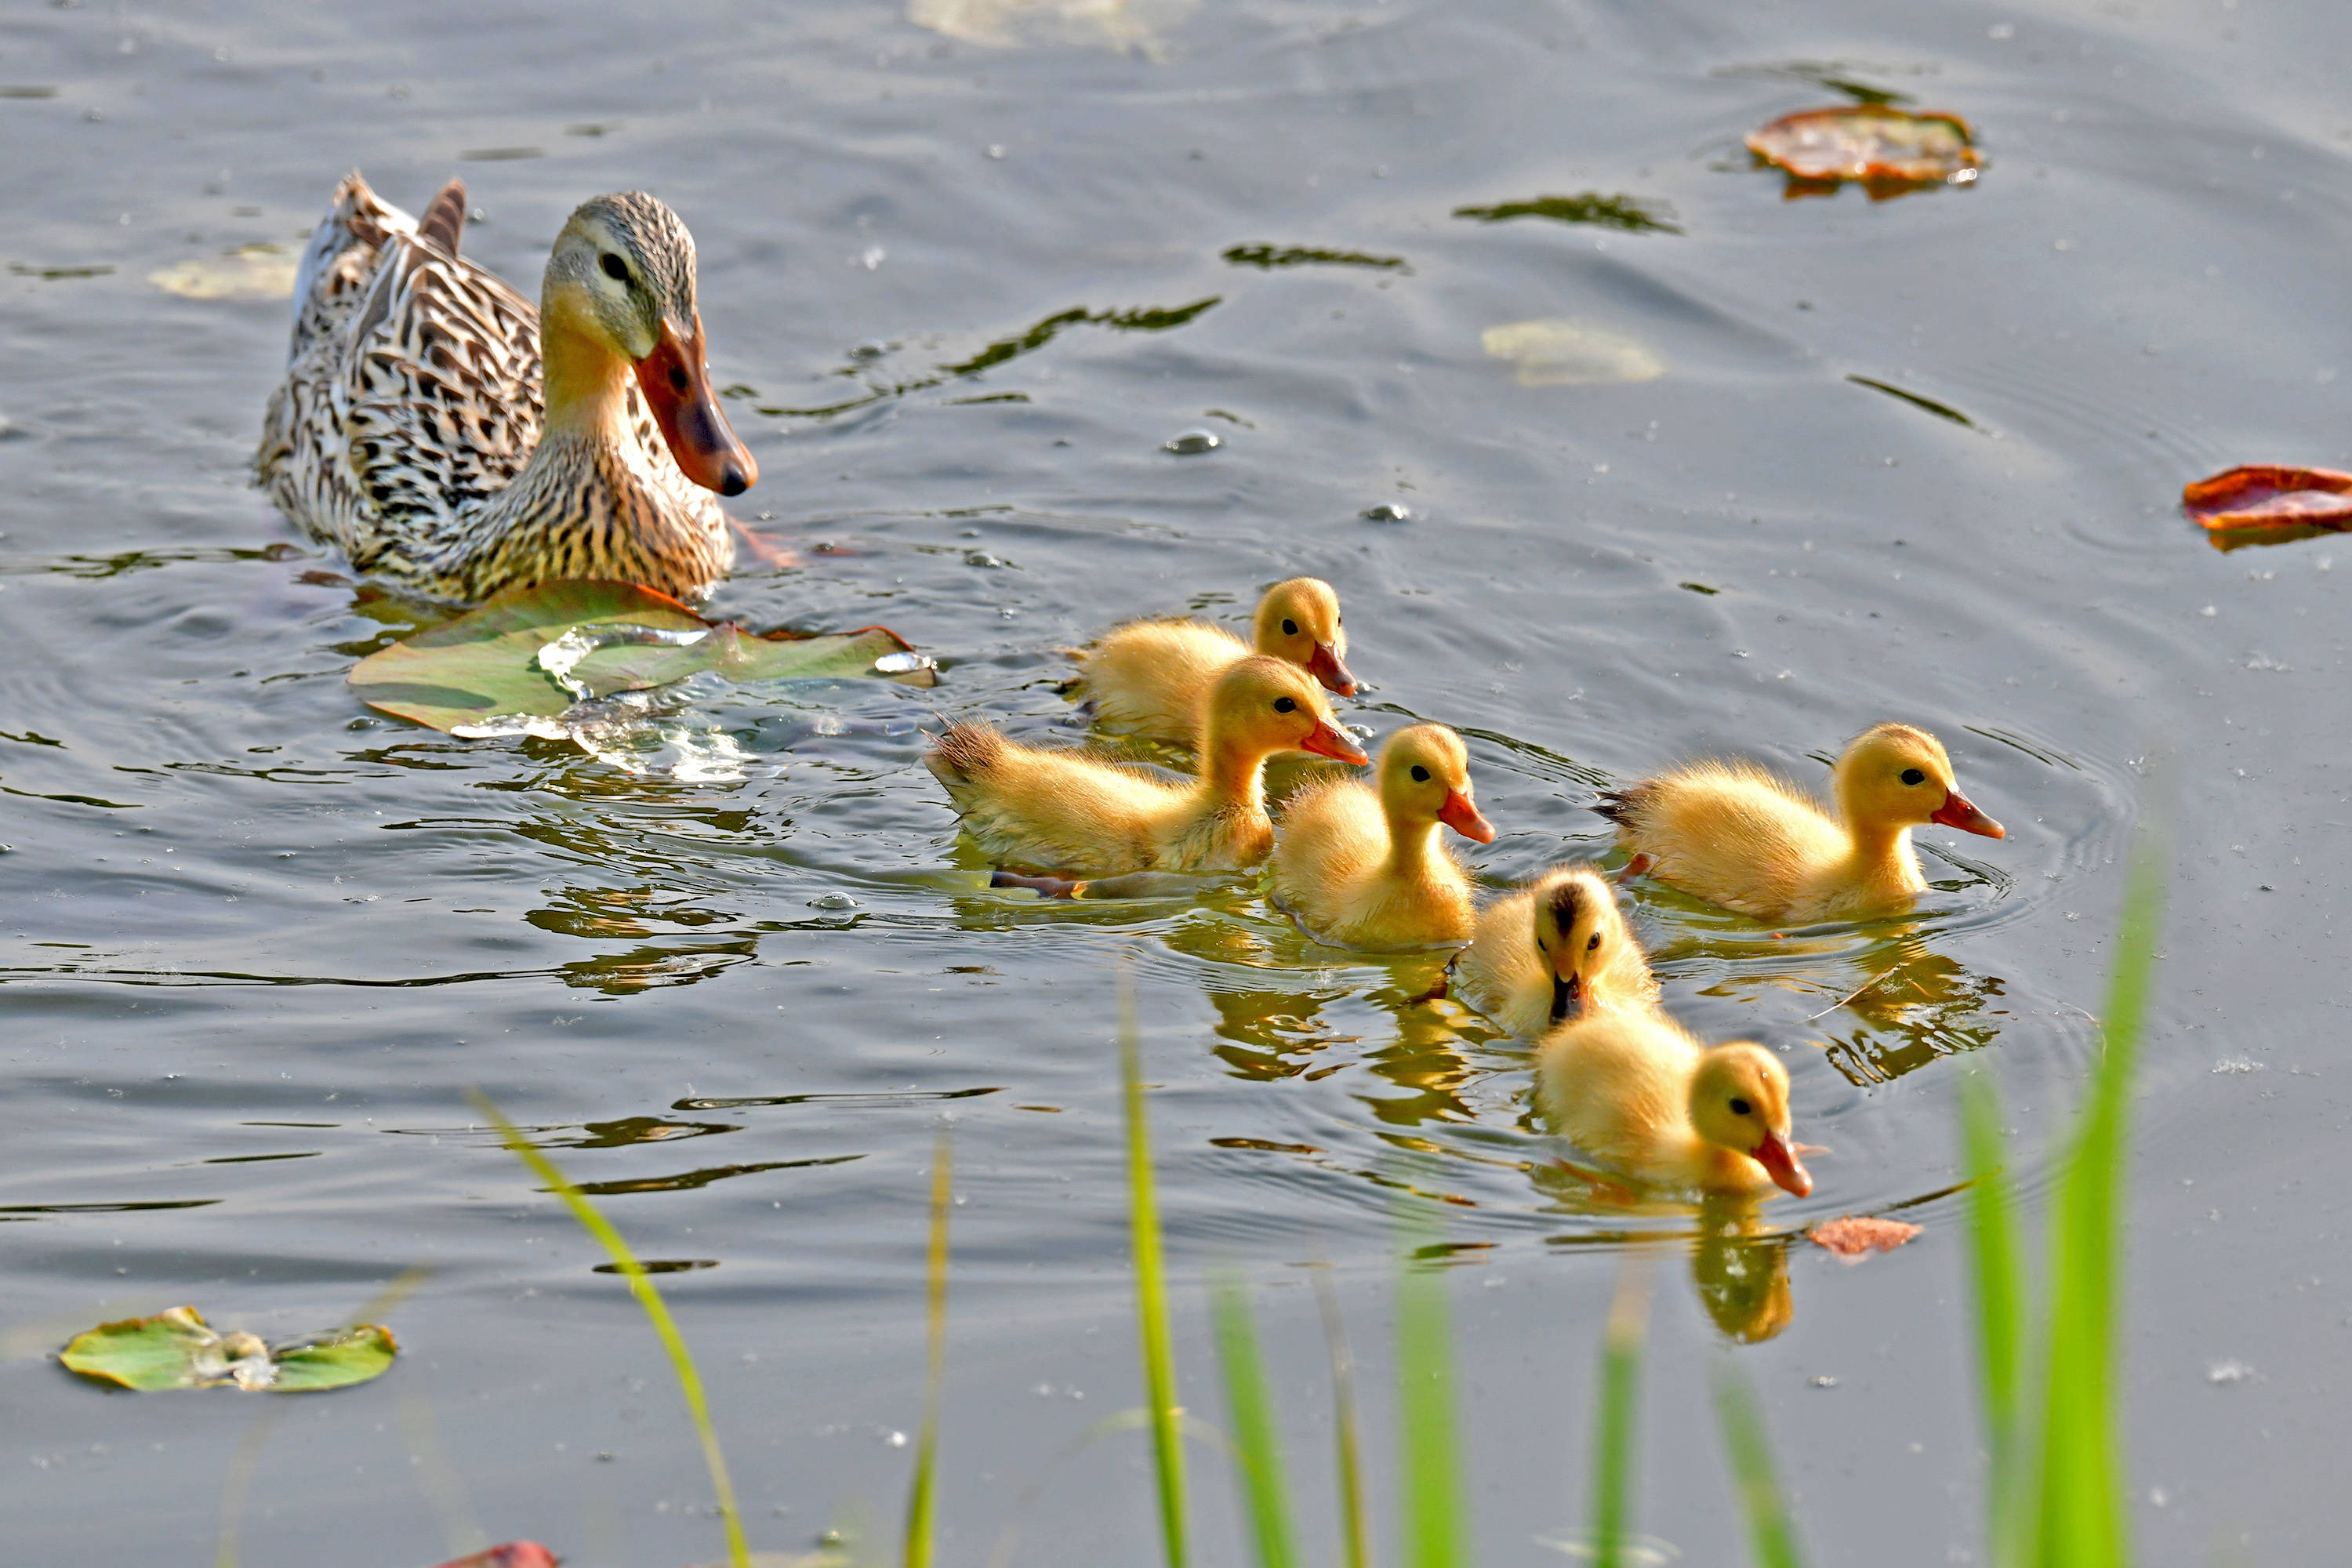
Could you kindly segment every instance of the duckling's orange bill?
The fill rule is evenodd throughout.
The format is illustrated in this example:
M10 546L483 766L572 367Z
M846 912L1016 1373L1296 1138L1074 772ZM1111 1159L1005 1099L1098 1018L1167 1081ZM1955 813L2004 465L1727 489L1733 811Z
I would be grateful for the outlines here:
M1358 684L1333 647L1328 643L1318 642L1307 667L1307 670L1326 688L1341 696L1355 695Z
M1997 839L2005 838L2005 830L2001 824L1987 816L1955 788L1948 791L1945 804L1930 816L1933 822L1969 833Z
M1328 722L1318 721L1314 731L1297 743L1299 749L1353 765L1366 765L1370 759L1344 731Z
M1810 1195L1813 1184L1809 1173L1798 1161L1789 1144L1778 1133L1768 1133L1762 1142L1749 1152L1750 1157L1761 1164L1776 1184L1793 1194L1801 1197Z
M757 463L735 436L709 384L698 312L690 337L682 338L666 320L655 349L635 365L639 384L679 468L696 484L727 497L740 495L758 481Z
M1449 791L1445 801L1437 813L1437 820L1481 844L1492 842L1496 831L1476 808L1471 800L1461 793Z

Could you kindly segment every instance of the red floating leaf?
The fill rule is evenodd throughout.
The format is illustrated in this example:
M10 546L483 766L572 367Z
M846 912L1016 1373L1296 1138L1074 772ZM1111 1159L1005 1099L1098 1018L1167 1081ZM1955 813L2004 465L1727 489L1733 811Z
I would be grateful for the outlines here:
M2183 506L2189 516L2207 530L2211 542L2224 551L2241 544L2284 542L2325 531L2352 530L2352 473L2336 470L2249 464L2189 484L2183 490Z
M1805 1234L1809 1239L1851 1263L1872 1252L1888 1251L1900 1247L1922 1233L1919 1226L1870 1216L1847 1215L1814 1225Z
M1865 104L1801 111L1781 117L1748 135L1745 144L1758 159L1783 169L1790 177L1786 197L1833 193L1845 180L1862 184L1874 201L1936 184L1971 183L1983 164L1969 124L1957 115L1937 111L1911 112L1881 105Z
M438 1568L559 1568L560 1560L548 1549L537 1542L525 1541L507 1543L442 1564Z

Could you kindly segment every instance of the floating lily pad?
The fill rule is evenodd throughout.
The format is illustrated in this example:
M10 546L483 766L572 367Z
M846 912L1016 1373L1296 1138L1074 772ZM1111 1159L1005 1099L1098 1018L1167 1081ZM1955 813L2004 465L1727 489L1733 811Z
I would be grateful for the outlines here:
M315 1392L371 1381L390 1368L398 1348L389 1330L368 1323L272 1345L242 1330L223 1334L210 1328L194 1307L182 1306L152 1317L106 1323L75 1337L59 1354L62 1363L75 1373L142 1392L231 1385L251 1392Z
M275 245L249 245L231 251L217 258L192 259L148 274L148 283L164 291L191 300L283 300L292 297L298 271L297 258Z
M1034 43L1085 45L1137 50L1153 58L1166 52L1160 35L1191 14L1198 0L909 0L907 17L916 25L969 43L997 47Z
M1482 344L1487 355L1514 362L1519 384L1532 386L1642 382L1656 378L1665 372L1664 363L1641 342L1613 330L1568 318L1545 318L1490 327L1482 333Z
M893 632L881 627L814 637L751 634L737 625L706 621L677 600L642 587L610 582L562 582L508 591L468 614L372 655L353 668L348 681L369 706L446 731L477 728L494 719L556 718L580 701L667 685L706 670L735 681L877 676L923 687L936 683L935 668Z
M1919 1226L1872 1216L1845 1215L1813 1225L1805 1234L1807 1238L1848 1262L1857 1261L1869 1253L1887 1251L1901 1247L1922 1233Z
M1788 173L1787 198L1832 193L1846 180L1861 184L1874 201L1936 184L1966 184L1977 179L1983 163L1968 123L1957 115L1934 111L1912 112L1883 105L1859 104L1801 111L1784 116L1748 134L1745 143L1757 159Z
M2278 543L2325 532L2352 530L2352 472L2252 464L2233 468L2185 486L2182 502L2189 516L2207 530L2210 541L2224 551L2245 543Z

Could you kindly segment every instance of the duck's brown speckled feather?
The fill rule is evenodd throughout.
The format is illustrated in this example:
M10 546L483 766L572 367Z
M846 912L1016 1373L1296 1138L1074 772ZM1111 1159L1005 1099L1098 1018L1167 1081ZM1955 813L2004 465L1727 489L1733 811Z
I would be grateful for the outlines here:
M303 259L288 375L270 400L256 471L271 498L311 536L341 548L356 569L434 596L468 602L530 582L578 578L627 580L685 598L705 595L730 567L734 544L716 500L680 473L634 385L627 390L628 428L599 442L572 436L534 467L544 414L537 310L501 280L420 234L414 218L379 199L356 174L342 182Z

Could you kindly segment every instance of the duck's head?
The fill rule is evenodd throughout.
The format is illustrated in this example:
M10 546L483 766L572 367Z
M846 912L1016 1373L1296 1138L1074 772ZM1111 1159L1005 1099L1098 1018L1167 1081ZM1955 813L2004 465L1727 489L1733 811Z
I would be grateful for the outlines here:
M2006 829L1970 803L1957 788L1949 759L1942 744L1930 733L1904 724L1884 723L1866 731L1849 745L1835 766L1834 781L1840 806L1849 825L1874 824L1908 827L1933 823L1994 838L2004 837Z
M1480 844L1493 841L1495 829L1475 806L1465 744L1455 732L1441 724L1423 723L1396 731L1384 744L1380 762L1379 785L1384 809L1393 818L1423 822L1438 821Z
M681 472L697 484L728 497L740 494L758 480L757 463L733 433L710 384L696 296L696 248L690 234L670 207L649 195L632 192L597 196L577 207L555 242L543 281L542 335L548 341L551 418L555 415L558 331L577 335L632 365L637 384Z
M1262 756L1286 750L1305 751L1356 765L1363 765L1370 759L1337 723L1318 687L1298 666L1266 656L1250 656L1236 661L1221 676L1208 694L1205 750Z
M1354 695L1358 685L1343 661L1347 645L1337 594L1327 582L1313 577L1299 577L1275 584L1263 597L1254 618L1254 645L1256 652L1286 660L1309 671L1323 686L1342 696Z
M1556 1025L1575 1016L1590 998L1595 983L1614 959L1619 946L1633 941L1608 884L1594 872L1580 869L1548 877L1535 890L1534 939L1538 952L1552 975L1553 995L1549 1019Z
M1813 1182L1791 1148L1788 1073L1773 1054L1752 1043L1734 1041L1707 1050L1693 1079L1688 1108L1693 1127L1707 1142L1748 1155L1760 1164L1777 1185L1800 1197L1810 1195Z

